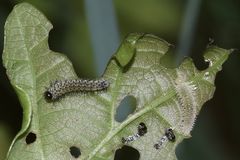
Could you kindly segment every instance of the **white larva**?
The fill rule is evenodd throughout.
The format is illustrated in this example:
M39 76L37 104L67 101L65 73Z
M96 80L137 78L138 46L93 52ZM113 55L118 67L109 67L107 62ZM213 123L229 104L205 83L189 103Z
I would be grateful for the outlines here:
M144 136L147 132L147 128L145 124L146 123L141 122L140 124L139 122L138 128L138 132L136 134L128 136L129 137L122 137L122 143L127 144L128 143L136 140L142 136Z
M159 141L155 144L154 145L155 150L156 149L160 149L166 141L175 142L176 137L173 131L173 129L169 128L165 130L164 136L161 137Z
M74 92L87 92L100 91L108 88L110 84L107 80L101 79L96 80L78 79L73 79L71 80L58 80L51 84L49 88L45 91L44 95L47 101L53 101L58 99L67 93Z

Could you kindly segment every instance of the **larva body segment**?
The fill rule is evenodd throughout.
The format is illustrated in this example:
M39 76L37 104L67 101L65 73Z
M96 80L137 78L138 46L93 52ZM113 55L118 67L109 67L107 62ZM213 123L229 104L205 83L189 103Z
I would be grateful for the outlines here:
M51 85L44 94L47 101L53 101L59 98L67 93L74 92L79 92L84 91L88 92L93 91L98 91L103 90L109 87L109 82L103 79L96 80L78 79L74 79L70 80L58 80L56 81L52 84Z
M164 136L161 137L160 141L159 141L155 144L154 145L155 150L156 149L161 149L159 148L163 147L164 143L168 141L173 142L175 142L176 137L173 131L173 129L169 128L165 130Z

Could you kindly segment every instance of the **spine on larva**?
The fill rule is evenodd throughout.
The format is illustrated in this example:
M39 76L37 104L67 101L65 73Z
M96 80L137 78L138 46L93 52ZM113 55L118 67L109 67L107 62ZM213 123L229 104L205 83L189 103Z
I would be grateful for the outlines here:
M73 92L90 91L88 92L94 91L98 91L103 90L109 87L109 82L103 79L96 80L78 79L74 79L70 80L58 80L53 83L47 90L45 93L45 98L52 101L57 99L67 93Z

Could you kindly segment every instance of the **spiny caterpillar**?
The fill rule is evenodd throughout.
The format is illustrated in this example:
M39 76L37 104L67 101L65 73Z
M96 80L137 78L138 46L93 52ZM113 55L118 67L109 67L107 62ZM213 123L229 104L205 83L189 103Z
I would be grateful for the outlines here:
M78 79L74 79L70 80L58 80L51 84L50 86L44 94L45 98L49 101L53 101L59 99L59 98L67 93L74 92L79 92L90 91L88 92L94 91L98 91L103 90L109 87L110 83L107 81L103 79L96 80Z
M160 149L162 146L164 142L169 141L174 142L176 138L174 133L173 130L174 129L169 128L165 130L165 133L163 137L161 137L160 141L158 143L154 144L154 148L156 149Z
M122 144L123 143L125 144L136 140L140 137L143 136L147 133L147 129L146 125L142 122L138 125L138 133L127 137L125 139L123 136L122 140Z

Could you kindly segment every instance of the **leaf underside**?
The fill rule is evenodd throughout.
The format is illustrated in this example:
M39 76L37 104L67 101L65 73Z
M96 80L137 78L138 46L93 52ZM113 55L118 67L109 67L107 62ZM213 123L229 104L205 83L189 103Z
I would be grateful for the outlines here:
M14 7L6 22L5 27L3 62L6 68L8 77L16 92L22 105L24 112L22 128L12 143L7 159L12 160L20 159L57 160L76 159L68 152L71 145L79 148L81 152L79 159L86 160L109 160L114 159L114 154L117 149L122 147L122 138L136 133L138 124L142 122L146 124L148 133L128 145L139 151L141 160L156 160L160 159L171 160L176 159L175 148L183 139L189 137L196 118L203 104L213 96L215 88L214 83L216 74L228 57L231 50L222 49L215 46L209 46L204 53L205 61L209 62L209 67L202 71L197 70L190 58L186 58L178 68L167 68L160 64L161 59L167 52L170 45L165 41L151 34L131 34L125 39L115 55L110 61L104 74L103 78L110 82L110 86L106 91L95 93L75 93L69 94L55 102L47 102L43 94L52 81L78 78L70 61L64 55L51 51L48 46L48 34L52 27L51 23L46 19L44 15L32 6L25 2ZM126 120L120 123L115 120L116 109L126 96L133 96L136 100L137 104L135 112L128 116ZM161 149L157 150L153 146L164 135L165 129L172 127L176 137L176 142L166 142ZM30 144L26 144L26 136L31 132L36 135L36 140Z

